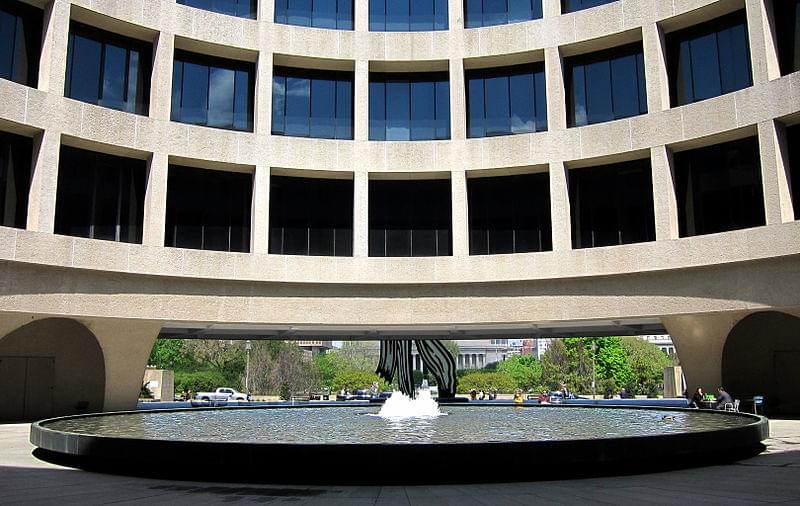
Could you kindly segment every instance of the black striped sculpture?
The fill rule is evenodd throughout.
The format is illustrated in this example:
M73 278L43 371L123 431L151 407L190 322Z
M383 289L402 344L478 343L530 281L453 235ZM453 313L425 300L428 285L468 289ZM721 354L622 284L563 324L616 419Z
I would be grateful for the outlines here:
M413 377L412 348L412 340L382 340L381 344L379 361L376 373L388 383L392 382L396 374L400 391L411 398L415 398L415 391ZM440 398L451 398L455 396L457 381L455 360L440 340L413 340L426 368L436 379Z

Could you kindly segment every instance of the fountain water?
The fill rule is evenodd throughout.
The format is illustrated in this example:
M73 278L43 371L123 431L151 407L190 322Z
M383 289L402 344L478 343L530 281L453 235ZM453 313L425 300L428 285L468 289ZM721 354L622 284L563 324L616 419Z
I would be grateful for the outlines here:
M420 418L431 418L440 416L446 414L441 412L437 403L431 396L429 387L425 383L417 394L415 400L398 391L394 391L390 397L375 416L391 419Z

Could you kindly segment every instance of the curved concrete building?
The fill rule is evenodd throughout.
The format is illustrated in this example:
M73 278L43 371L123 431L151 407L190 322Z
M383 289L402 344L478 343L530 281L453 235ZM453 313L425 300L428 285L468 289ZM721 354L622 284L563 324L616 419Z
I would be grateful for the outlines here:
M0 407L6 419L134 407L147 357L157 336L323 339L551 337L671 333L690 387L723 384L739 399L762 393L780 409L798 411L800 349L800 157L800 35L796 0L424 1L341 0L321 3L266 0L4 0L0 8L0 160L2 200L0 238L0 387L12 397Z

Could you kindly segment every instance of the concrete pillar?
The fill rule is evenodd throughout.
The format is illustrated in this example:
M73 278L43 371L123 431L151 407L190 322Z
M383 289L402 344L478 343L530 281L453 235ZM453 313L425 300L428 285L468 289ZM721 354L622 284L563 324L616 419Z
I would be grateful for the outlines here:
M369 62L366 60L357 60L355 63L354 88L354 116L354 139L358 141L365 141L369 139Z
M571 220L571 216L568 185L567 169L564 162L550 162L549 167L550 201L551 211L552 233L552 242L554 251L563 251L572 249Z
M354 173L354 194L353 235L353 257L366 257L369 255L368 242L368 234L369 230L368 213L369 205L368 198L369 182L368 173L364 171L358 171Z
M463 0L448 1L448 24L450 32L464 29L464 19Z
M723 350L728 335L735 325L749 313L745 312L731 312L726 313L687 315L662 317L661 320L672 339L685 374L688 391L694 391L699 385L707 392L716 392L716 388L722 384L721 370Z
M172 84L173 65L174 55L174 35L170 33L160 32L154 43L153 59L152 82L150 93L150 117L163 121L169 121L171 112Z
M684 388L683 387L683 374L681 366L672 366L668 367L665 367L663 373L664 387L663 398L677 398L682 396Z
M274 21L274 8L275 0L258 0L257 11L257 19L261 22L270 22L270 23Z
M355 31L362 32L367 32L369 29L369 0L354 0L354 25Z
M53 130L46 130L37 136L34 142L34 158L29 195L27 222L27 229L35 231L53 233L54 229L60 149L61 133Z
M273 54L269 51L260 51L256 68L256 84L255 82L256 95L254 107L255 108L254 131L257 133L265 136L271 134L271 119L273 68Z
M451 139L465 139L467 130L466 95L466 83L462 59L449 59L449 66L450 92L450 107Z
M46 5L44 12L43 32L38 84L38 89L58 95L63 95L64 89L66 69L70 12L70 2L66 0L53 0Z
M255 168L253 180L253 194L251 212L251 245L250 252L268 254L269 218L270 180L271 168L265 165L260 165Z
M561 15L561 0L542 0L543 18L547 19L557 17Z
M144 206L143 231L143 244L149 246L164 247L165 236L168 172L168 156L163 153L153 153L148 163L147 182Z
M469 225L467 195L467 183L465 170L453 170L451 174L452 216L452 234L453 256L469 256Z
M642 30L643 40L643 48L645 63L645 73L648 111L652 113L669 109L670 105L669 80L668 75L664 36L657 23L644 25Z
M745 0L747 19L747 25L753 78L754 84L762 84L780 77L780 72L776 41L774 30L774 23L771 17L771 5L767 5L765 0Z
M677 239L679 235L678 213L673 168L673 157L671 151L665 146L651 147L651 162L656 240L666 240Z
M758 132L760 151L761 172L764 196L765 216L767 225L776 224L793 221L794 217L789 172L788 149L785 126L773 120L768 120L758 124Z
M557 47L545 48L545 66L547 106L548 130L553 131L558 130L562 130L567 128L563 64L560 52Z
M82 321L94 334L102 350L105 361L105 392L103 410L108 411L131 410L136 408L146 364L161 327L161 322L130 320L98 320Z

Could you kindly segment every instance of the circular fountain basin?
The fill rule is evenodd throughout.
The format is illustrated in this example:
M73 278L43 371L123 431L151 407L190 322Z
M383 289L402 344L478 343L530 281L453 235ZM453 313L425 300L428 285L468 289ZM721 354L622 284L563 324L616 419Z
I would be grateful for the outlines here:
M105 471L178 478L250 481L318 483L390 483L530 480L534 479L631 472L709 464L751 456L764 449L760 442L768 436L767 419L754 415L695 410L580 406L558 406L442 405L442 416L400 419L378 417L379 406L347 406L236 408L148 411L84 415L45 420L31 425L31 441L43 458L78 467Z

